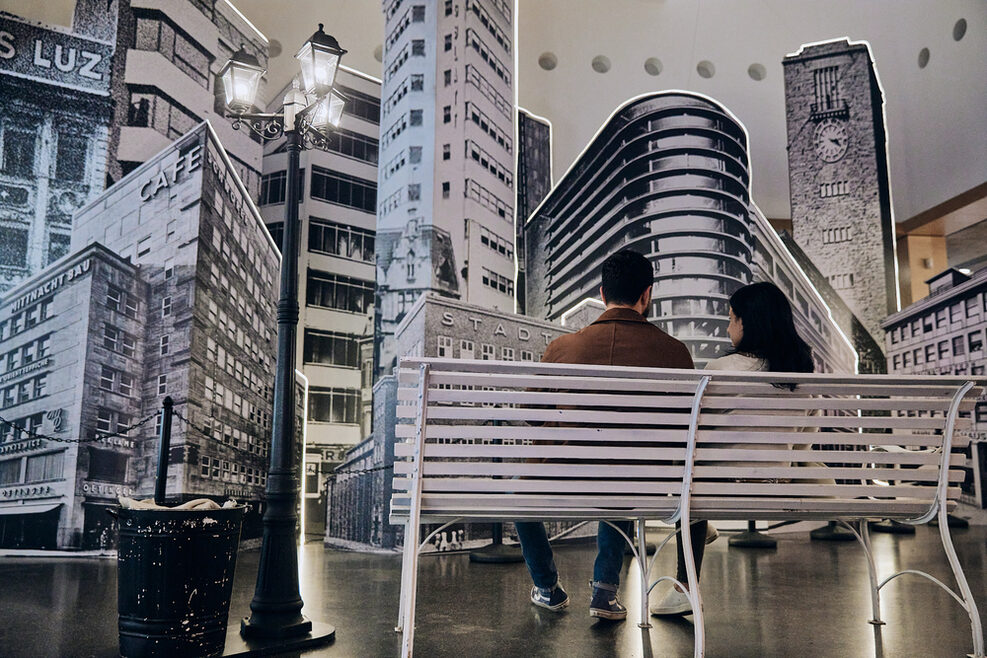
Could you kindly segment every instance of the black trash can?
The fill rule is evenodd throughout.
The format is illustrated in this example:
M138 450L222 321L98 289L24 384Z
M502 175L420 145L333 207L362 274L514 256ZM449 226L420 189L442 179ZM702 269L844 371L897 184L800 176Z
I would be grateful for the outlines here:
M118 601L120 652L126 658L166 656L211 656L223 652L240 534L245 506L213 510L176 510L116 509L119 525L118 574Z

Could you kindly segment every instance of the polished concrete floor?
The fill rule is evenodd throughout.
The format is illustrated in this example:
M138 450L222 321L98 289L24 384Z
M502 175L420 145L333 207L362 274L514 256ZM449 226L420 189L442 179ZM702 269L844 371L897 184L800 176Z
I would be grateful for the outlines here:
M858 543L813 543L805 533L780 534L777 550L728 549L725 537L708 547L703 573L708 656L963 656L973 648L967 615L950 596L925 579L906 576L891 582L883 592L884 627L879 630L867 623L870 609L866 566ZM562 615L533 607L526 601L530 583L523 565L472 565L463 553L422 557L415 655L426 657L441 656L692 656L692 617L671 621L655 620L652 630L638 629L637 588L632 577L638 564L627 558L621 597L632 611L625 623L598 622L588 617L589 582L595 550L590 543L560 545L556 558L573 603ZM116 573L113 559L2 557L0 561L0 658L116 656ZM301 551L302 594L307 616L336 626L335 643L302 655L331 657L398 656L400 636L393 631L398 603L400 557L329 551L314 542ZM949 584L953 582L934 528L920 528L915 536L873 535L879 573L906 568L926 570ZM987 526L954 531L954 541L983 615L987 610ZM258 551L241 552L231 608L231 621L247 612L256 575ZM668 551L659 558L658 570L668 574L675 555Z

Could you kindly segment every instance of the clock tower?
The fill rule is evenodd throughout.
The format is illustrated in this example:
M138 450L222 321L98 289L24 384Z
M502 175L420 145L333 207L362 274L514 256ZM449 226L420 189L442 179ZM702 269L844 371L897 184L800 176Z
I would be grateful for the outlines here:
M785 84L793 238L881 346L885 337L879 322L898 309L896 268L882 93L868 44L839 40L805 46L783 59Z

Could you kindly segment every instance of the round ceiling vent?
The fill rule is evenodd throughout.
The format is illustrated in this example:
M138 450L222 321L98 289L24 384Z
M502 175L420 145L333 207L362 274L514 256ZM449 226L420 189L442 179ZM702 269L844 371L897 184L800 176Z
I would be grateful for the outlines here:
M558 61L557 56L551 52L543 52L538 59L538 64L543 70L550 71L556 68Z
M965 36L967 29L967 21L961 17L954 25L952 33L954 41L959 41Z
M647 73L652 76L658 76L662 72L663 68L662 62L658 58L650 57L644 63L644 68Z
M930 58L930 52L928 48L922 48L918 55L918 65L920 69L924 69L928 65Z
M378 45L373 52L373 56L376 61L382 62L382 51L383 53L382 45Z
M269 50L268 54L269 58L275 58L279 56L282 52L283 48L281 43L277 39L273 39L269 41Z
M698 63L696 69L699 75L703 78L707 79L712 78L715 74L715 67L713 63L707 60L703 60Z
M609 71L611 67L611 61L605 56L599 55L594 57L591 64L593 70L599 73L605 73Z
M747 71L750 78L756 81L762 81L766 76L766 70L765 66L759 63L754 63L749 66Z

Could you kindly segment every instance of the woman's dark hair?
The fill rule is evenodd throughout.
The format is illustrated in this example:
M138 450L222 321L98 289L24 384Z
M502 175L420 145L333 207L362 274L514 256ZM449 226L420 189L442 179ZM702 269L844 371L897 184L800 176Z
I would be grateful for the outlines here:
M735 352L749 354L767 361L769 371L782 372L814 372L814 365L810 347L796 332L790 303L782 291L771 282L759 282L739 288L730 298L729 304L737 318L742 321L743 333L741 341L735 348Z

